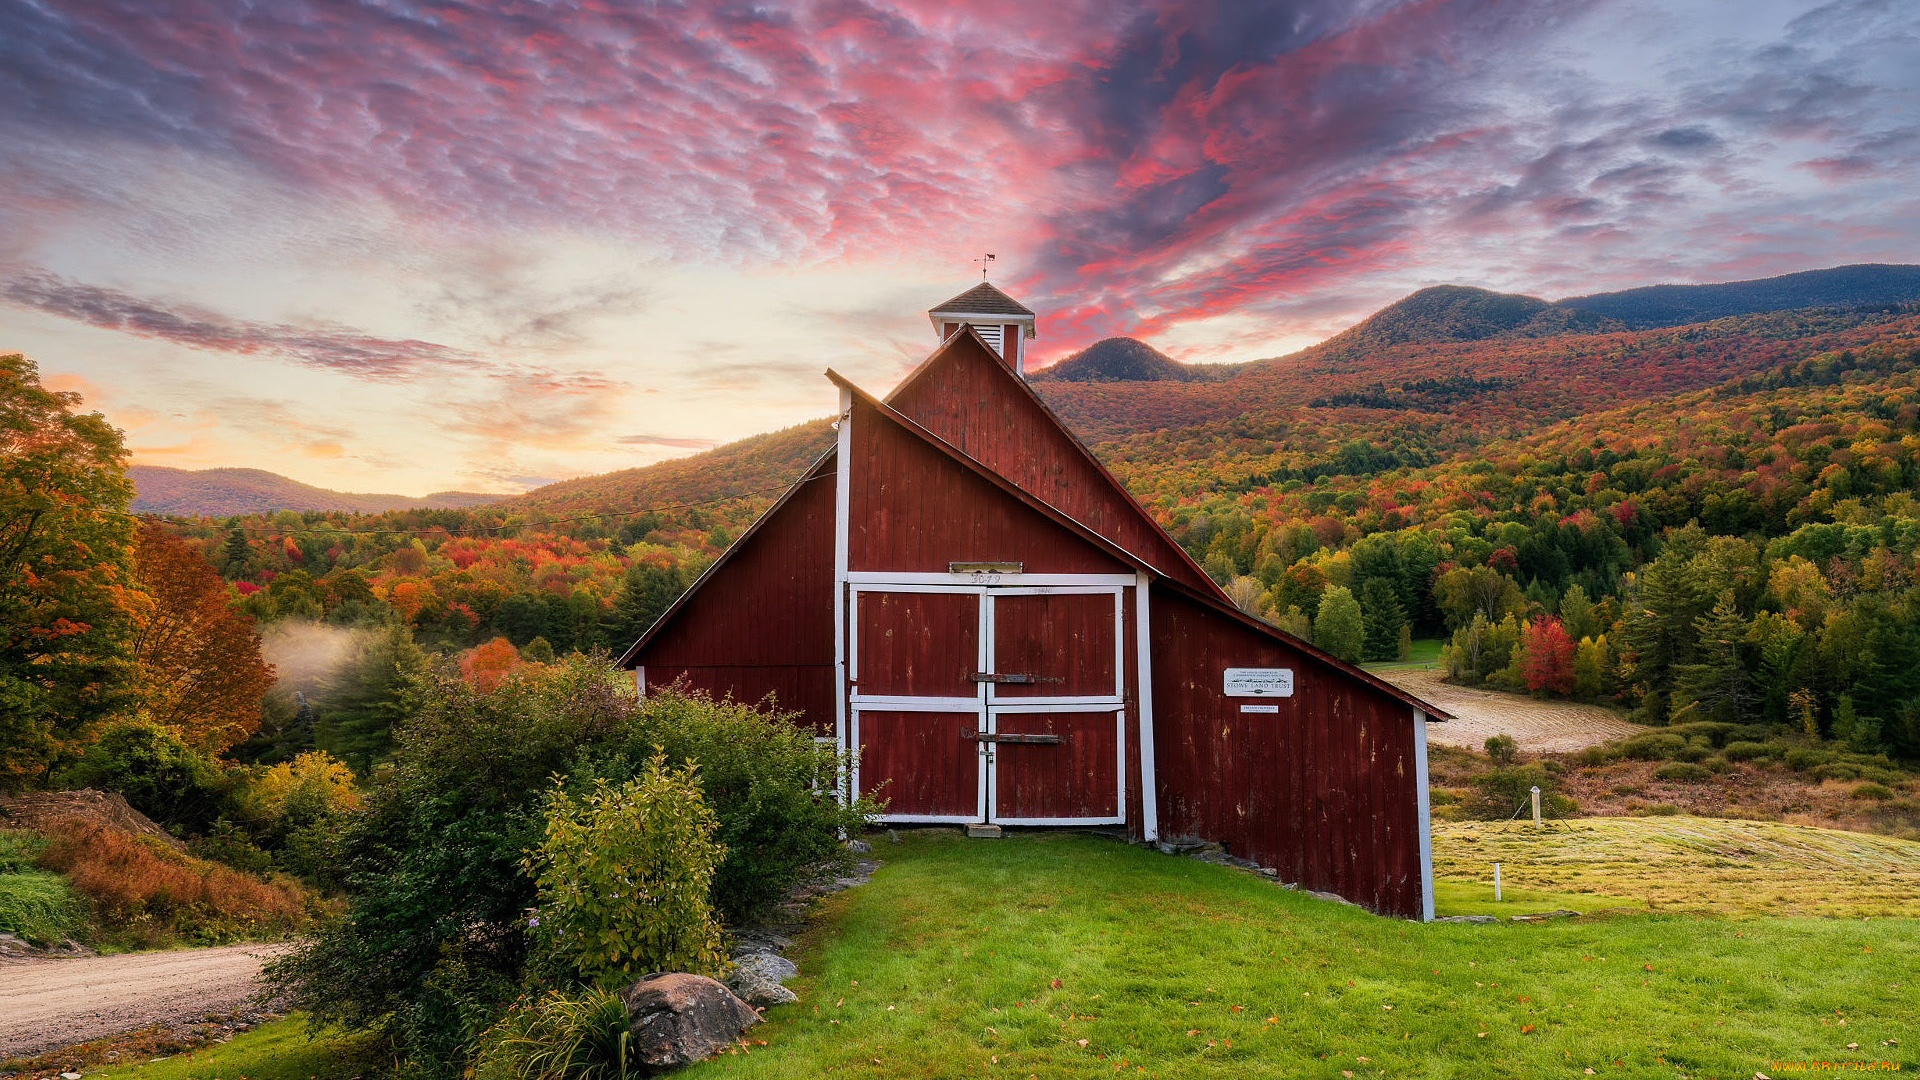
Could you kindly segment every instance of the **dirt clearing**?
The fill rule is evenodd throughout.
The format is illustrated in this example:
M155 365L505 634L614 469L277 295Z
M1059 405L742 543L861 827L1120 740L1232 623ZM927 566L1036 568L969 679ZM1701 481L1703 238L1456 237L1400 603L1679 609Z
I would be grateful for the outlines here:
M1613 711L1596 705L1538 700L1520 695L1458 686L1443 682L1444 671L1438 668L1382 669L1374 674L1454 715L1453 720L1428 726L1428 737L1431 742L1479 751L1490 736L1504 734L1514 738L1520 750L1531 753L1565 753L1644 733L1651 729L1626 721Z
M287 946L258 944L153 953L71 959L13 960L0 965L0 1059L29 1056L51 1049L160 1024L181 1023L241 1009L255 993L257 976L263 964Z

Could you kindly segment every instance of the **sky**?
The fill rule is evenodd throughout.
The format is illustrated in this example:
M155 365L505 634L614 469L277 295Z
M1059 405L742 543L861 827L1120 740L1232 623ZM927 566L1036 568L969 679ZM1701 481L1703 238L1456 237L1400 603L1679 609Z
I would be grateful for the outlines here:
M1040 315L1034 357L1046 364L1106 335L1135 335L1190 363L1277 356L1320 340L1418 287L1451 282L1555 298L1652 283L1728 281L1857 262L1920 262L1920 5L1908 0L1048 0L727 3L303 0L0 0L0 352L22 352L123 430L138 465L260 467L340 491L505 491L657 461L831 413L830 366L883 393L935 344L924 311L979 281L978 256L993 252L992 280Z

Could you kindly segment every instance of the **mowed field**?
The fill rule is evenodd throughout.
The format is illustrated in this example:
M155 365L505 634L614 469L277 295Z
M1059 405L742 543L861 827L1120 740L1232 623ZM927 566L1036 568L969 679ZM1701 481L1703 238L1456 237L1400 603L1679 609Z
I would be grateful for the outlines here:
M1444 681L1445 671L1437 667L1381 667L1373 672L1410 693L1453 714L1454 719L1429 725L1428 736L1433 743L1479 751L1488 737L1505 734L1514 738L1520 750L1529 753L1568 753L1612 740L1629 738L1652 730L1624 719L1618 712L1601 706L1571 702L1535 699L1524 695L1455 685Z

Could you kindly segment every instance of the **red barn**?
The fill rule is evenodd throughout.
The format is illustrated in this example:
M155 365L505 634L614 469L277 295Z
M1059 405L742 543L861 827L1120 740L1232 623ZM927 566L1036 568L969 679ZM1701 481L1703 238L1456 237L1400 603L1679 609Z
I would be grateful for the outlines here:
M1240 611L1063 425L1017 372L1035 315L985 282L929 312L942 343L883 401L828 371L841 392L837 442L622 658L643 691L672 683L745 702L773 698L837 744L859 751L851 789L886 799L888 822L1122 826L1139 839L1189 837L1215 841L1305 887L1334 892L1381 913L1432 918L1425 724L1445 714L1371 675Z

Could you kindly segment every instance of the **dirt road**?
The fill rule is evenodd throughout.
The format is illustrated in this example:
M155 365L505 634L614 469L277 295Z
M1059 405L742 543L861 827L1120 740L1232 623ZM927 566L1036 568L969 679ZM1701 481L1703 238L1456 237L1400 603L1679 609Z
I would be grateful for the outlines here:
M239 945L226 947L116 956L10 961L0 965L0 1059L27 1055L163 1023L182 1023L241 1008L256 991L255 979L264 962L286 947L274 945Z
M1437 669L1382 669L1375 674L1456 716L1454 720L1429 726L1428 737L1432 742L1479 751L1492 735L1505 734L1513 737L1521 750L1532 752L1572 752L1613 739L1630 737L1648 730L1625 720L1611 710L1593 705L1537 700L1521 695L1456 686L1443 682L1444 671Z

